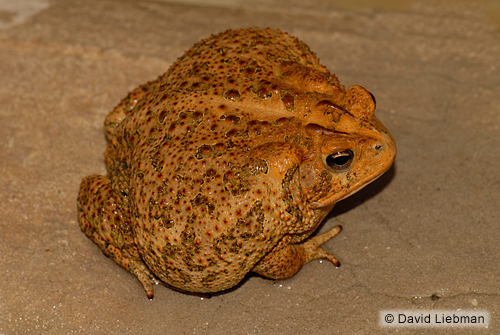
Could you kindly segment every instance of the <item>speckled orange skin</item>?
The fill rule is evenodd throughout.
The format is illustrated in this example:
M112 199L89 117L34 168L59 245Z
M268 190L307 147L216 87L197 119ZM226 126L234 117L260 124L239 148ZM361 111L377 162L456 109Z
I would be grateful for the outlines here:
M228 289L240 282L250 270L270 278L286 278L295 274L302 265L313 259L326 258L338 265L337 259L318 246L341 231L339 226L325 234L308 239L336 202L347 197L378 177L392 165L396 152L394 139L374 115L375 104L369 92L357 85L345 91L336 77L327 70L305 44L285 33L269 29L230 30L201 41L179 58L163 76L134 90L107 116L105 129L109 144L105 154L108 176L93 175L83 179L78 199L79 218L82 230L109 256L139 278L149 298L153 297L153 278L157 278L169 286L182 291L206 293ZM338 169L326 158L339 152L351 152L353 157L345 168Z

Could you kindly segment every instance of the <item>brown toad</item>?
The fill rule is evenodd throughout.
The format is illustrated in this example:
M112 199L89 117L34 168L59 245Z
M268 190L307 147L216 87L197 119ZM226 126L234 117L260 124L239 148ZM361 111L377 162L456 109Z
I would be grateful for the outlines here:
M224 290L234 286L250 271L275 279L291 277L309 260L325 257L338 266L338 261L319 246L340 232L340 226L320 236L308 238L336 203L354 193L389 169L396 155L395 140L374 115L375 103L370 93L360 86L353 86L346 91L335 76L326 69L304 43L278 30L264 29L227 30L199 42L174 63L165 74L131 92L108 116L105 122L105 131L109 144L105 154L108 176L93 175L83 179L78 199L79 220L82 230L109 256L139 278L149 298L153 297L153 279L157 278L170 287L183 291L207 293Z

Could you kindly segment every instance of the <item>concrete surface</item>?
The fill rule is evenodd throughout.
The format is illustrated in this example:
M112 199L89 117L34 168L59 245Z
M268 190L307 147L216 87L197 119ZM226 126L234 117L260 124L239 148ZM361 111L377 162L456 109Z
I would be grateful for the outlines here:
M0 334L389 334L500 334L500 66L500 1L336 1L332 0L208 1L53 0L0 1ZM255 26L279 28L304 40L345 86L361 84L377 96L377 115L391 131L399 145L396 164L382 179L338 205L319 230L324 231L340 223L345 231L325 245L343 264L338 270L325 261L312 261L290 280L272 281L251 275L235 290L206 299L179 293L158 285L154 301L149 301L137 279L102 254L78 229L75 201L81 178L92 173L105 173L103 121L108 112L134 87L165 72L171 63L199 39L227 29ZM380 328L378 321L380 309L489 310L491 321L489 328L445 329Z

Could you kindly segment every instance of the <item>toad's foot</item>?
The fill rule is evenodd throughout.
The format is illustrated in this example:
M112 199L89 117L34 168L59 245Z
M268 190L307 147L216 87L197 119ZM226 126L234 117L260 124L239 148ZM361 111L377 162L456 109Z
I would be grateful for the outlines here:
M110 180L102 176L94 175L86 177L82 181L78 201L79 220L82 231L98 245L105 255L109 256L117 263L135 275L141 283L144 288L149 299L154 298L153 283L153 276L141 258L135 244L129 219L124 214L130 211L120 204L123 203L110 186Z
M262 259L251 271L261 274L266 277L274 279L284 279L293 276L305 264L314 259L325 258L332 262L336 267L341 266L339 262L334 256L320 248L321 245L341 232L342 226L337 226L324 234L310 238L303 242L298 244L290 244L271 252Z
M321 235L315 236L307 240L301 244L304 249L305 253L305 257L303 265L312 260L321 258L325 258L332 262L336 267L340 267L340 263L334 256L320 248L320 246L329 240L337 235L342 231L342 227L340 225L335 227L329 231Z
M123 267L136 276L142 285L146 293L147 297L151 300L154 298L153 279L154 277L146 266L141 260L137 260L130 256L128 256L119 249L110 244L104 249L100 244L96 242L100 247L105 255L111 257L115 262ZM93 241L96 241L95 237Z

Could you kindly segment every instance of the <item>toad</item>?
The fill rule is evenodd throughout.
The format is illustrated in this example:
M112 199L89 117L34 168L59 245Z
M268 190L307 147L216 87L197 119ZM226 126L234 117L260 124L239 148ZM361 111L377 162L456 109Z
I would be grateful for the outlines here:
M338 266L337 258L319 247L341 231L339 226L319 236L309 237L337 202L355 193L389 169L396 157L395 140L374 114L375 100L367 90L357 85L346 90L302 41L278 30L257 29L227 30L198 42L173 64L166 73L132 91L106 118L104 127L108 145L105 155L107 176L91 175L82 180L78 200L79 221L82 231L101 248L104 253L136 276L151 300L155 279L179 291L198 293L219 292L235 286L251 271L272 279L291 278L306 262L323 257Z

